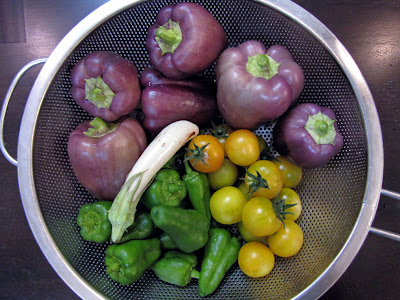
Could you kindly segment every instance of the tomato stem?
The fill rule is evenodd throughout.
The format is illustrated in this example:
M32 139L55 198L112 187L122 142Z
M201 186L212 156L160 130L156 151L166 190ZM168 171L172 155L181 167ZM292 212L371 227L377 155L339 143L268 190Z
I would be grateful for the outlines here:
M247 180L249 187L249 194L250 196L254 194L258 189L262 188L266 188L270 189L268 183L266 179L265 180L257 170L256 173L258 175L256 175L249 173L247 169L246 172L246 173L249 179Z
M284 199L280 199L279 196L280 195L277 195L274 200L273 203L273 207L278 219L281 221L285 229L285 226L284 219L286 219L286 215L289 214L293 215L293 213L286 210L293 206L297 205L297 203L291 204L286 204Z
M205 160L206 157L205 152L205 148L210 144L208 143L201 147L199 147L193 142L192 142L195 148L194 149L190 148L186 148L185 150L192 153L192 155L186 157L184 161L188 161L193 160L195 161L191 162L192 166L194 166L197 162L201 161L203 164L207 164Z

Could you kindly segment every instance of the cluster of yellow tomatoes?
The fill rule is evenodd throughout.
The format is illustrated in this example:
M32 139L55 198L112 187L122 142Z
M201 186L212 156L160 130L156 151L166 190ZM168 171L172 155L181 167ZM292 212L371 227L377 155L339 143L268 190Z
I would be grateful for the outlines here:
M188 154L196 154L190 160L191 164L197 171L207 173L211 188L214 192L210 200L210 208L212 216L217 222L227 225L236 224L241 235L246 243L242 247L239 253L238 262L241 269L245 274L251 277L262 277L270 273L275 264L275 256L288 257L298 254L303 244L303 232L295 221L299 218L302 208L300 197L294 189L300 182L302 177L302 169L283 156L279 155L275 158L265 159L260 155L267 147L265 140L247 129L232 130L225 123L213 128L210 134L202 134L193 139L188 146Z

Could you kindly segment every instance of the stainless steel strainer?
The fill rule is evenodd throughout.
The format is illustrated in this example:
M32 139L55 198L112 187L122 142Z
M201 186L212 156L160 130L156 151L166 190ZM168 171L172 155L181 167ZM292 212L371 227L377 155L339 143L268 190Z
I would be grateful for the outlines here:
M236 266L230 270L219 288L211 297L217 299L265 299L318 298L340 277L357 253L370 229L380 197L383 172L383 150L380 124L371 94L356 64L343 46L329 30L303 9L290 1L205 0L197 1L215 16L226 30L231 47L250 39L257 39L266 45L281 44L289 49L305 72L306 85L298 102L312 102L333 108L337 114L339 127L344 139L344 149L324 168L304 171L304 180L297 189L303 204L303 213L298 223L304 232L304 246L299 254L289 259L278 258L273 272L265 278L249 279ZM66 149L68 136L78 123L91 118L73 100L70 94L70 70L82 58L94 50L108 50L116 52L134 62L140 72L150 65L145 47L145 39L148 27L153 23L157 13L163 6L177 1L109 1L80 22L60 43L48 59L34 84L26 106L21 126L18 146L18 178L23 205L31 228L43 252L60 277L82 298L199 299L195 280L189 287L182 288L162 283L150 270L138 281L128 287L113 283L105 272L104 253L107 246L85 242L80 238L76 217L81 204L96 201L78 182L69 163ZM272 121L257 130L269 142L272 138L271 131L274 125ZM2 123L13 87L11 87L4 103L1 117ZM202 74L209 78L215 78L215 70L213 66ZM17 163L7 152L2 144L2 151L11 162ZM16 79L31 66L45 61L39 60L27 66ZM396 239L400 238L394 234L385 233Z

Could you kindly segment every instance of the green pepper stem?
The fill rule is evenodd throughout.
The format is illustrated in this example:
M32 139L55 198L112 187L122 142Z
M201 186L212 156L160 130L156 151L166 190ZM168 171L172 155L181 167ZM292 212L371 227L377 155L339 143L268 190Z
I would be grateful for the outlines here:
M115 130L120 125L118 124L111 123L107 123L99 117L95 117L89 124L92 126L87 131L83 132L86 136L93 137L101 137Z
M115 95L111 89L103 80L100 76L96 78L85 79L85 98L94 104L98 108L105 108L109 109L111 105L113 99Z
M173 29L168 29L160 26L156 31L156 36L163 40L163 42L170 46L174 45L177 42L177 38L176 34Z
M251 74L256 77L260 77L264 78L268 80L270 79L277 74L278 74L280 63L277 62L271 57L267 54L256 54L256 55L249 57L248 56L248 60L246 64L246 70Z
M175 193L181 190L182 188L182 187L176 184L172 183L168 184L168 191L171 193Z
M185 169L186 174L190 174L194 172L191 167L190 168L189 161L186 159L184 159L184 163Z
M191 277L194 278L199 279L200 273L200 272L195 269L192 269L191 273Z
M334 145L334 141L337 133L334 124L335 120L333 120L326 115L321 113L321 110L317 114L311 115L308 118L305 128L314 140L317 145L324 144L330 144Z
M163 55L166 53L173 53L178 47L182 41L182 34L179 22L174 22L169 18L168 22L158 27L156 31L156 36L155 38L161 50Z

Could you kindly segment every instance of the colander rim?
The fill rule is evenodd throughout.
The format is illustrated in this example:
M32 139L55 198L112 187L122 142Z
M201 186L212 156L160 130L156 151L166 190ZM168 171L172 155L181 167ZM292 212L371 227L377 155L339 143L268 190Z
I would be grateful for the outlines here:
M259 4L267 6L281 13L298 24L306 30L329 51L341 68L348 79L358 100L359 107L362 115L366 134L368 159L367 182L362 206L357 220L349 237L340 252L325 271L309 286L299 294L294 299L307 298L318 298L334 284L348 267L360 249L368 233L373 221L379 201L383 175L383 145L381 129L378 115L372 95L362 74L351 55L333 33L315 17L303 8L291 1L273 0L254 0ZM119 13L134 6L148 1L142 0L129 0L125 1L111 0L95 10L82 20L64 37L51 54L39 74L29 95L22 119L18 143L18 178L21 197L24 209L29 225L36 240L43 253L53 268L65 283L81 298L87 298L106 299L77 273L64 257L56 245L49 232L39 206L34 184L33 160L34 135L41 105L53 79L59 70L78 44L84 40L92 31L103 23Z

